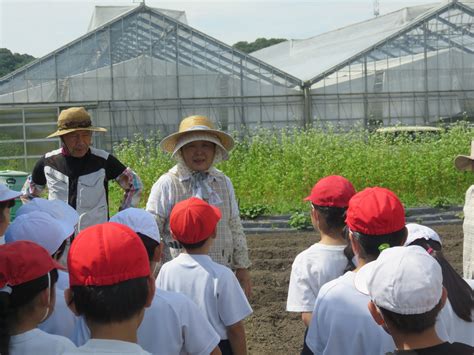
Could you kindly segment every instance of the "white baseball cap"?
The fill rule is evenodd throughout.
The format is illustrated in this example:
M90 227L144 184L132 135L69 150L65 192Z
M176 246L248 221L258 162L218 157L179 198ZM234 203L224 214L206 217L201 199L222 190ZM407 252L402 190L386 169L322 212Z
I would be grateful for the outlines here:
M355 286L359 291L370 296L373 302L378 306L401 315L412 315L425 313L433 309L440 301L442 294L443 283L442 271L438 262L421 247L416 246L394 247L383 250L376 260L365 265L356 273Z
M47 213L40 211L32 211L32 212L18 216L15 219L9 226L5 234L5 243L11 243L17 241L31 241L41 246L47 250L50 255L54 255L61 245L70 235L65 234L63 229L60 223Z
M406 224L407 231L408 229L408 234L407 239L404 245L407 246L414 242L415 240L419 239L432 240L437 242L441 245L442 244L441 239L437 232L430 228L426 226L414 223Z
M74 232L79 220L79 215L75 209L65 202L60 200L49 200L41 198L35 198L29 202L24 204L17 210L16 217L36 211L40 211L48 214L56 220L60 224L63 231L62 235L68 235L64 238L71 236Z
M10 200L15 199L21 196L23 194L20 192L9 189L7 185L0 183L0 202L2 202Z
M119 212L111 218L110 217L110 222L114 222L122 224L127 226L137 233L140 233L160 243L160 236L158 227L156 221L154 217L151 213L141 209L131 207L126 209Z

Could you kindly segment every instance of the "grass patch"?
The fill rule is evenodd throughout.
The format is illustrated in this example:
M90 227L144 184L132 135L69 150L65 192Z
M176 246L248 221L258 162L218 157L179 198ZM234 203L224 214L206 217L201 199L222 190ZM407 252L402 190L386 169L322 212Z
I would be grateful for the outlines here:
M290 129L275 131L259 130L252 136L237 140L229 160L219 164L218 168L224 171L232 180L240 206L249 214L258 214L260 207L265 205L265 213L292 213L308 209L303 200L317 180L325 176L335 174L342 175L350 180L358 191L369 186L382 186L393 190L407 206L419 206L455 204L463 204L465 191L474 181L474 174L458 172L454 167L453 161L457 154L469 154L470 144L474 132L464 123L459 123L435 137L431 135L404 135L389 137L360 130L344 132L329 129ZM140 205L144 206L153 183L174 164L173 160L159 149L160 136L156 135L146 140L138 136L133 140L122 142L115 147L115 155L139 174L145 186L145 192ZM110 198L112 207L117 209L122 193L116 184L111 184Z

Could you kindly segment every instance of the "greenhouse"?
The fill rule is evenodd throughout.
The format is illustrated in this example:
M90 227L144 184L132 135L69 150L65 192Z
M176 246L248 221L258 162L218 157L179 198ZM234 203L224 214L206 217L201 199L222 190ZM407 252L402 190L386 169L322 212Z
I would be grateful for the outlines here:
M111 149L113 143L140 133L145 136L158 131L163 135L175 130L182 117L193 114L209 115L223 130L249 132L258 127L277 128L292 126L304 127L329 123L339 127L406 124L431 125L472 115L474 108L474 2L451 1L439 4L410 7L304 40L289 40L247 55L191 27L184 12L152 8L142 4L136 7L97 7L86 34L70 43L0 79L0 165L28 169L39 156L59 145L58 141L43 138L55 129L57 114L61 109L72 106L85 106L92 114L94 123L109 130L107 134L95 136L95 146Z

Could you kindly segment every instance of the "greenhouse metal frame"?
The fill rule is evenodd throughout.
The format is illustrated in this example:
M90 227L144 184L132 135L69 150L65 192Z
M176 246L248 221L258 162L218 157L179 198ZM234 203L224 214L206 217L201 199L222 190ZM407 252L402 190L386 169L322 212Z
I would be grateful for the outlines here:
M182 118L192 114L208 114L222 129L232 132L251 133L258 128L306 127L317 124L345 127L404 124L428 125L472 114L474 108L474 9L458 0L435 7L418 8L407 15L401 12L374 19L296 44L288 41L249 55L243 53L209 36L166 14L142 4L114 18L74 41L0 79L0 167L30 169L40 155L59 146L59 141L43 138L55 130L57 115L61 109L72 106L84 106L92 113L94 124L108 128L108 134L95 136L94 145L111 150L112 145L138 133L146 137L156 134L163 135L174 131ZM336 46L345 32L358 32L359 41L335 54L327 42ZM375 33L377 21L388 22L387 28Z

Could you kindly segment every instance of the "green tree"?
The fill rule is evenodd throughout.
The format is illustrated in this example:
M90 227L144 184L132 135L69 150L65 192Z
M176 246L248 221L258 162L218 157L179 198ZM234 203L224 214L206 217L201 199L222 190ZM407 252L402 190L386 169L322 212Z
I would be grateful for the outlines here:
M265 48L276 44L282 42L286 41L286 39L280 38L272 38L268 39L264 38L257 38L254 42L240 41L234 44L233 47L245 53L251 53L263 48Z
M27 54L23 54L13 53L6 48L0 48L0 78L7 74L25 65L36 58Z

